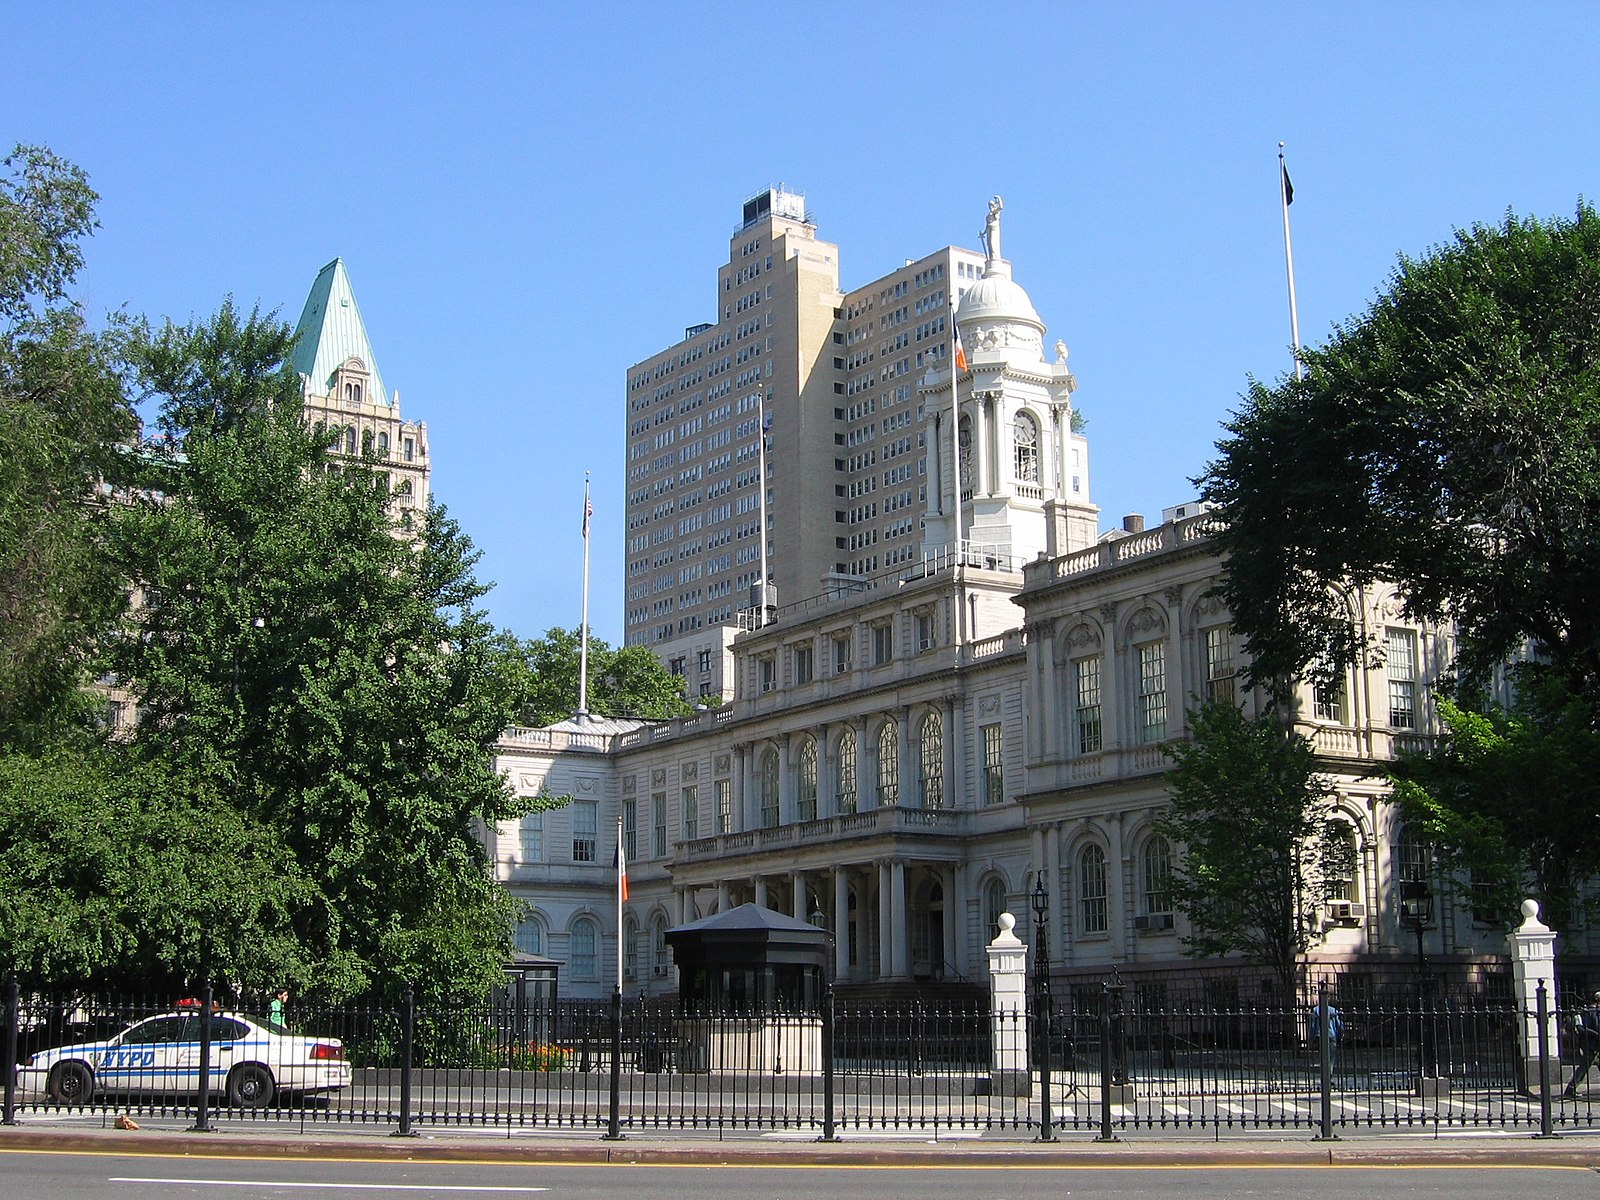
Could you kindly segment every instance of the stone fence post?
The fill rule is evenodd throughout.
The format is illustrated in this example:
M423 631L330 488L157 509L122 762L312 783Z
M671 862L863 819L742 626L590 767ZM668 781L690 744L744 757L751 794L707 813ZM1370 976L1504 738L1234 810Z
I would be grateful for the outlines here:
M1027 1024L1027 947L1013 932L1016 920L1010 912L1004 912L998 918L999 932L987 948L991 990L991 1088L994 1095L1026 1096L1031 1094L1031 1069L1028 1057Z
M1511 946L1513 962L1514 1000L1520 1009L1517 1030L1520 1083L1524 1091L1536 1094L1539 1090L1539 1024L1537 1015L1538 991L1541 982L1546 986L1548 1007L1545 1034L1548 1039L1551 1087L1556 1090L1562 1085L1556 983L1554 965L1554 943L1558 934L1538 919L1540 904L1531 898L1522 902L1523 922L1506 937Z

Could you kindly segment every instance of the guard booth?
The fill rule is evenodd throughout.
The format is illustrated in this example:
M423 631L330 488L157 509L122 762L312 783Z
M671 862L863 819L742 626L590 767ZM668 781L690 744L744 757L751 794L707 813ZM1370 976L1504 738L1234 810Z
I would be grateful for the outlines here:
M501 1041L525 1046L549 1044L553 1039L559 961L541 956L518 952L503 967L504 983L491 991L490 1001L500 1015Z
M828 932L792 917L748 903L665 932L679 973L681 1013L675 1027L678 1069L685 1071L756 1071L769 1074L818 1073L821 1069L821 1006L829 948Z

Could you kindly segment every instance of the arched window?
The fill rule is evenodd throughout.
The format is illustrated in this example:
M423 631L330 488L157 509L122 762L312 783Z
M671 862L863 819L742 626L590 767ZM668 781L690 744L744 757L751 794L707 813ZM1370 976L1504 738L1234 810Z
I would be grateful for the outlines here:
M588 981L597 979L597 960L598 938L594 922L586 917L577 920L570 929L570 967L574 979Z
M1144 844L1141 858L1143 894L1143 911L1147 914L1170 914L1172 910L1171 891L1172 862L1170 844L1167 838L1160 834L1153 834Z
M358 382L351 384L351 397L358 404L362 398L362 385Z
M542 956L544 943L542 923L536 913L529 912L518 924L514 937L514 948L519 953Z
M638 957L640 932L637 921L631 916L624 921L624 973L626 979L633 980L638 978Z
M802 744L799 755L797 809L796 818L800 821L811 821L817 817L817 796L818 770L816 742L808 739Z
M377 451L380 456L387 456L389 452L390 444L389 436L387 432L380 432L377 436Z
M925 715L919 729L919 780L922 807L929 809L943 808L944 800L942 771L943 763L943 742L941 716L936 710Z
M667 923L664 916L658 914L651 919L652 976L659 979L667 977L669 961L668 944L666 938Z
M983 909L986 929L985 942L991 941L999 932L999 917L1006 909L1006 888L1003 879L993 878L985 885L983 893Z
M1359 900L1358 845L1355 829L1346 819L1334 818L1325 823L1321 839L1320 860L1324 895L1327 900Z
M762 754L759 766L759 791L761 822L762 828L775 828L779 822L779 780L778 757L776 750L769 747Z
M1108 931L1108 902L1106 860L1104 852L1097 844L1090 844L1080 852L1078 865L1081 926L1084 934L1102 934Z
M877 802L880 807L896 805L899 801L898 727L893 720L886 720L879 729L878 743Z
M835 790L839 814L856 813L858 805L857 749L855 733L846 729L840 736L837 751Z
M1015 476L1018 481L1037 484L1039 480L1039 427L1032 415L1020 410L1016 415L1013 426L1015 457Z
M348 454L354 454L356 451L356 431L354 427L347 427L344 432L344 452Z
M371 454L373 451L373 435L371 430L364 430L361 435L362 449L364 454Z

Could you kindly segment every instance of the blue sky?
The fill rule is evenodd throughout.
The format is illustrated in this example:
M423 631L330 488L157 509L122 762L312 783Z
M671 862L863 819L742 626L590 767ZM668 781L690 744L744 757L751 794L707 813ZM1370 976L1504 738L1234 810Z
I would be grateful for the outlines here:
M228 293L294 320L321 265L344 257L387 385L430 427L436 492L480 548L493 619L524 637L580 617L582 475L593 472L592 628L612 643L621 636L623 401L626 369L714 315L714 279L744 197L780 181L805 194L824 238L839 244L846 288L949 243L976 247L988 196L1005 197L1004 251L1049 329L1071 348L1103 527L1186 500L1249 376L1273 379L1291 366L1275 145L1288 142L1301 333L1311 343L1366 306L1403 253L1418 254L1473 222L1568 213L1594 186L1600 21L1586 3L656 4L69 3L10 0L4 17L7 69L0 77L0 142L40 142L84 166L104 199L78 294L96 313L117 307L182 320L212 312Z

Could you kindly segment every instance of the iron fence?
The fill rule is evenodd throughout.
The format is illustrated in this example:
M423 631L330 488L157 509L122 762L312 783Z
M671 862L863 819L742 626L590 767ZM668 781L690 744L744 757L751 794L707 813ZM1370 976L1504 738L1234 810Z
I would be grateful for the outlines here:
M986 1005L881 1006L825 1002L815 1011L738 1011L664 1001L517 1003L295 1007L286 1018L292 1030L342 1054L350 1081L330 1091L285 1074L263 1092L234 1087L245 1046L214 1032L207 1108L201 1110L198 1063L188 1046L175 1049L176 1072L121 1033L133 1022L184 1011L153 998L9 996L4 1033L17 1069L6 1078L5 1122L68 1111L108 1121L120 1113L241 1121L361 1125L409 1133L419 1126L469 1126L507 1130L792 1130L827 1138L877 1130L975 1131L1036 1136L1069 1130L1114 1137L1146 1130L1217 1133L1240 1129L1499 1128L1592 1127L1599 1117L1593 1092L1563 1101L1555 1048L1545 1047L1546 1070L1524 1061L1518 1037L1532 1014L1485 997L1405 1000L1398 990L1379 999L1338 1005L1331 989L1281 1005L1160 1003L1153 993L1105 987L1055 997L1047 1022L1026 1011L992 1013ZM67 1058L88 1070L91 1086L74 1089L39 1070L61 1046L85 1047ZM1049 1107L1041 1105L1039 1062L1047 1048L1051 1065ZM1005 1047L1024 1047L1018 1070L1004 1070Z

